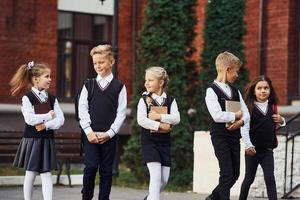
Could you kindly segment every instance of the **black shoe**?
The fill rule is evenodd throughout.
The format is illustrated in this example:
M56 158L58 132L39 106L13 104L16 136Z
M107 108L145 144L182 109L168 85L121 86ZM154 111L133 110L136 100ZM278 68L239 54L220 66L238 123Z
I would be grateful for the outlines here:
M147 194L143 200L147 200L148 195Z
M213 200L213 195L211 194L204 199L206 200Z

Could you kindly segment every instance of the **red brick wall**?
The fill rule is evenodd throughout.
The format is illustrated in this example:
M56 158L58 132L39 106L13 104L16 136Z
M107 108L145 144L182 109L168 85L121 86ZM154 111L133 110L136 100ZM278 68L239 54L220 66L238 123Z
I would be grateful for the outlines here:
M20 65L32 60L48 63L52 70L52 92L55 92L56 72L56 47L57 11L57 0L45 1L36 1L32 0L24 1L0 0L0 5L0 84L0 102L5 103L20 102L20 98L13 98L9 96L9 87L8 83L15 71ZM13 2L15 2L15 8L13 8Z
M298 78L295 76L296 66L296 58L295 51L296 47L295 38L295 5L295 0L284 0L280 1L268 1L266 9L267 16L266 25L266 46L265 57L266 61L265 65L266 71L266 75L270 77L279 96L282 105L289 103L289 96L295 94L295 82ZM259 26L259 1L255 0L248 0L246 3L246 14L245 19L247 26L247 34L245 37L245 51L247 62L247 66L250 72L250 79L260 74L259 67Z
M125 83L129 99L130 99L132 94L133 80L133 68L134 70L133 61L134 52L133 41L133 6L133 1L119 1L119 53L118 74L118 78L124 82Z

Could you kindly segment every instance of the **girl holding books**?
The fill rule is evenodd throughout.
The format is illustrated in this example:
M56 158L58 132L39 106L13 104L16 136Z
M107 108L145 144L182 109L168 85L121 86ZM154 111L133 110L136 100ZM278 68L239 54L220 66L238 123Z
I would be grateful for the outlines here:
M24 134L16 154L13 166L23 168L25 169L25 175L23 188L25 200L32 200L33 187L36 175L40 174L42 182L42 188L43 198L46 200L52 200L52 195L53 187L51 174L51 170L56 169L57 165L54 138L54 130L59 128L63 125L64 121L63 113L55 96L50 94L45 90L49 89L51 81L50 77L51 73L50 69L47 64L35 63L32 61L27 64L21 65L10 81L11 91L12 96L19 94L26 86L32 86L30 91L27 92L22 98L22 106L21 110L25 121L25 127Z
M246 200L248 195L249 189L255 178L258 165L262 167L267 190L268 198L271 200L277 200L276 184L274 174L274 164L273 149L277 147L277 140L275 132L276 126L278 124L284 127L285 123L285 120L277 111L278 98L272 84L271 80L265 76L259 76L250 83L246 89L245 97L245 101L250 113L250 123L246 123L244 127L241 128L241 135L246 147L245 158L245 177L242 183L239 200Z
M143 200L159 200L160 193L168 181L171 164L171 136L170 134L172 125L177 125L180 121L180 116L177 105L176 100L165 92L169 80L168 75L165 69L161 67L151 67L146 69L145 78L145 85L146 90L139 101L137 108L137 122L142 127L141 142L143 159L146 164L150 174L149 193Z

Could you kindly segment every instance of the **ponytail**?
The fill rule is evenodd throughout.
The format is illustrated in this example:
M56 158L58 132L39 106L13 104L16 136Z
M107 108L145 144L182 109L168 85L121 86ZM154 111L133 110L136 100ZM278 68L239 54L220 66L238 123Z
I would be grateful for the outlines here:
M30 69L29 69L28 65L24 64L25 65L21 65L10 81L9 86L10 84L11 88L10 92L12 96L14 96L18 95L21 91L23 89L29 85L31 83L29 70L32 70Z

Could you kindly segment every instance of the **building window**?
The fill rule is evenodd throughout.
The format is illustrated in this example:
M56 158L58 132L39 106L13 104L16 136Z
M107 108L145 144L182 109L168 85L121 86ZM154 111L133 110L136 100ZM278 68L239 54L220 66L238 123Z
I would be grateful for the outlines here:
M57 88L58 96L64 100L62 101L70 101L81 88L86 79L95 76L94 69L93 71L92 62L89 53L92 47L102 43L111 43L112 23L112 17L110 16L96 15L79 13L59 11L58 14L58 54L57 83Z

